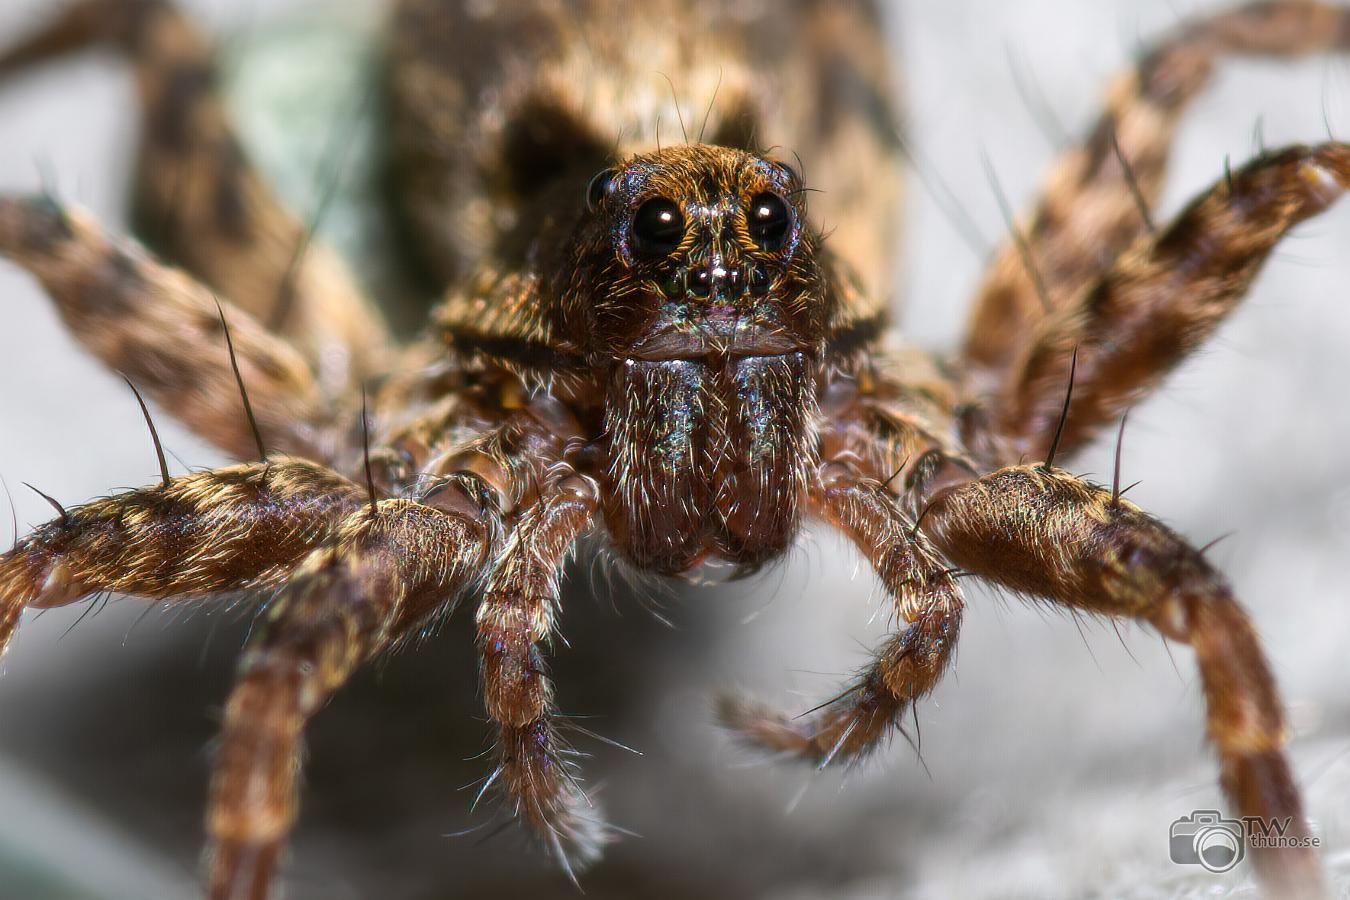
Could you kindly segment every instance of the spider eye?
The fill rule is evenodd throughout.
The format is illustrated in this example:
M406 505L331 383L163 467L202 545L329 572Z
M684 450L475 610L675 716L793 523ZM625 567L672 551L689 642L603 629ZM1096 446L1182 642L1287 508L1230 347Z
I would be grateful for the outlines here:
M778 160L773 160L772 163L791 183L799 183L801 179L799 174L793 166Z
M655 256L667 255L676 249L683 238L685 227L684 218L679 206L669 198L657 197L646 201L639 206L634 216L631 228L634 250L642 255Z
M588 211L594 212L608 192L614 178L614 170L606 169L597 173L590 181L586 193Z
M752 197L746 213L748 229L751 237L762 249L769 251L780 249L787 241L791 233L793 224L793 213L786 200L774 193L764 192Z

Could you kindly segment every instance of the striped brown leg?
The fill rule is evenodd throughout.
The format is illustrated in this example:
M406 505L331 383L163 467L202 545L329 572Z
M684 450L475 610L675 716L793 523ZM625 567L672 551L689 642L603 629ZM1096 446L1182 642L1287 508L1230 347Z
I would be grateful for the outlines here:
M405 499L386 500L350 513L329 543L313 551L272 603L242 659L239 675L227 704L208 806L208 896L213 900L263 900L271 895L275 870L298 811L298 787L303 727L360 665L447 612L466 588L472 585L492 551L493 513L477 504L481 493L472 476L463 476L424 503Z
M902 511L898 500L879 482L859 476L849 465L832 463L822 467L812 493L813 513L844 532L870 561L894 603L902 628L886 641L867 670L841 694L807 718L794 720L776 712L729 699L722 704L722 717L731 728L760 746L811 759L821 766L860 758L891 733L916 700L929 693L950 663L964 610L955 580L924 537L914 533L913 523Z
M975 574L1010 589L1094 613L1135 619L1153 625L1165 636L1193 647L1208 708L1208 732L1219 757L1222 785L1237 815L1289 822L1289 834L1301 838L1310 832L1285 751L1286 725L1276 685L1249 619L1234 599L1227 583L1195 549L1139 508L1061 470L1022 466L1002 469L979 480L938 493L923 516L923 530L952 561ZM1325 894L1319 861L1314 849L1252 849L1252 860L1270 897L1317 897Z
M1063 404L1066 378L1075 351L1077 360L1070 408L1060 450L1071 453L1153 387L1208 336L1243 297L1265 261L1288 229L1328 208L1350 187L1350 144L1328 143L1314 147L1293 147L1265 155L1219 181L1158 234L1142 236L1116 260L1099 281L1043 323L1011 371L992 412L994 431L1006 443L1005 460L1043 457L1052 440Z
M0 55L0 76L93 45L112 45L130 60L145 114L138 166L137 204L141 228L160 251L270 327L293 339L317 372L321 387L332 397L344 392L361 378L381 370L389 340L382 321L364 297L343 261L320 241L311 242L307 228L288 212L251 166L237 140L217 88L212 51L206 39L171 1L159 0L61 0L62 10L42 29Z
M134 246L112 242L85 212L61 207L48 198L0 197L0 252L33 274L46 288L68 328L83 345L110 367L121 372L200 435L240 459L257 456L256 439L243 409L222 325L222 308L258 424L269 447L323 461L333 457L322 432L333 415L305 359L284 339L268 332L257 320L177 270L162 265Z
M901 114L884 2L873 0L782 0L758 7L760 18L747 31L755 70L778 77L776 92L789 99L761 122L724 121L711 138L712 143L730 143L752 150L784 141L800 163L806 183L812 187L810 217L815 226L831 235L830 245L849 272L856 272L864 296L890 297L895 284L896 238L902 224ZM756 128L751 141L737 141L735 133L750 124Z
M278 584L309 551L321 543L346 513L360 502L361 491L341 476L303 460L279 457L267 464L255 463L184 475L162 484L104 498L63 512L59 518L40 527L0 558L0 653L8 645L23 609L59 607L99 592L115 592L153 599L176 600Z
M553 690L540 649L553 635L557 610L561 567L581 534L591 525L599 503L597 486L588 478L561 472L541 489L541 498L523 511L490 577L477 616L484 699L488 714L497 727L497 765L487 784L497 786L518 816L545 841L567 871L594 861L605 839L604 824L577 781L575 762L555 731Z
M1015 363L1049 306L1056 309L1074 299L1083 286L1093 282L1121 250L1150 229L1150 212L1160 192L1173 134L1182 114L1207 83L1217 61L1229 56L1291 57L1350 48L1350 9L1307 0L1266 0L1195 20L1145 54L1134 69L1122 75L1109 89L1105 109L1083 144L1072 149L1054 165L1042 187L1039 204L991 263L968 325L963 353L977 394L998 386L1002 374Z

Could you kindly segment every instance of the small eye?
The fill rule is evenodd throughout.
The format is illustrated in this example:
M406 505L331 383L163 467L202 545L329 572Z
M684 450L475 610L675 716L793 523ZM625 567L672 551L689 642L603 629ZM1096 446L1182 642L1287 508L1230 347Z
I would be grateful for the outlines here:
M683 238L685 227L684 218L678 205L668 198L656 197L646 201L639 206L634 216L631 228L634 250L639 254L651 256L667 255L676 249Z
M590 181L586 193L588 210L594 212L608 192L615 174L612 169L606 169L597 173Z
M794 167L784 162L777 160L772 160L772 165L778 169L787 179L790 183L798 184L801 180L799 173Z
M791 234L793 225L793 213L787 202L779 195L766 192L752 196L746 213L748 229L751 237L762 249L770 251L780 249L787 241Z

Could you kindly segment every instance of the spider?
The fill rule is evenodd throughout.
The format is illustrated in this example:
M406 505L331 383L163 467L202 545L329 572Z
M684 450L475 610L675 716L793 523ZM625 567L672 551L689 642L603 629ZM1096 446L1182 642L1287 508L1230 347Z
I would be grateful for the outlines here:
M1288 229L1330 206L1350 179L1350 147L1334 142L1265 153L1226 174L1168 223L1153 219L1172 131L1223 56L1291 56L1346 48L1350 12L1317 2L1274 0L1199 18L1156 44L1115 84L1096 128L1055 166L1039 203L992 259L959 352L941 357L905 345L889 330L883 297L900 141L874 6L797 1L760 12L711 2L680 14L663 0L617 12L603 3L491 5L402 0L393 6L388 91L392 170L415 250L444 293L421 341L399 346L340 259L277 202L238 146L216 90L208 43L168 0L81 0L0 58L4 72L99 42L119 46L133 64L145 114L136 202L148 236L168 266L50 195L0 198L0 251L41 280L75 337L154 401L245 463L172 478L162 458L159 483L65 510L0 557L0 647L9 643L21 614L110 591L174 603L246 592L269 594L226 707L207 813L209 897L267 897L296 814L302 729L359 666L430 630L462 600L474 600L484 704L495 729L494 762L481 788L497 791L568 869L595 860L612 834L582 789L576 761L562 742L544 656L556 627L560 572L579 539L598 532L618 559L638 572L680 578L718 561L745 575L781 557L808 516L838 528L870 563L893 604L898 624L865 672L805 718L727 698L720 715L747 742L824 765L857 761L889 736L950 666L963 616L960 575L1088 613L1139 621L1195 651L1224 788L1237 813L1288 821L1292 837L1310 834L1283 748L1286 724L1269 666L1226 582L1197 549L1122 496L1054 465L1110 426L1215 329ZM1315 850L1253 850L1257 875L1274 895L1324 894Z

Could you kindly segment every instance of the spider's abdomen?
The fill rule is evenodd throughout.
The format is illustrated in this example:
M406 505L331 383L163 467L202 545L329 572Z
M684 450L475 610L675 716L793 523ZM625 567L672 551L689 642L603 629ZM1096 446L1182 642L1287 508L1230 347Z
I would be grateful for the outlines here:
M795 537L805 496L807 470L814 457L815 361L803 351L769 356L731 356L702 360L627 360L616 369L609 385L606 415L610 457L606 477L605 518L616 548L638 568L669 574L684 572L711 556L752 568L781 554Z

